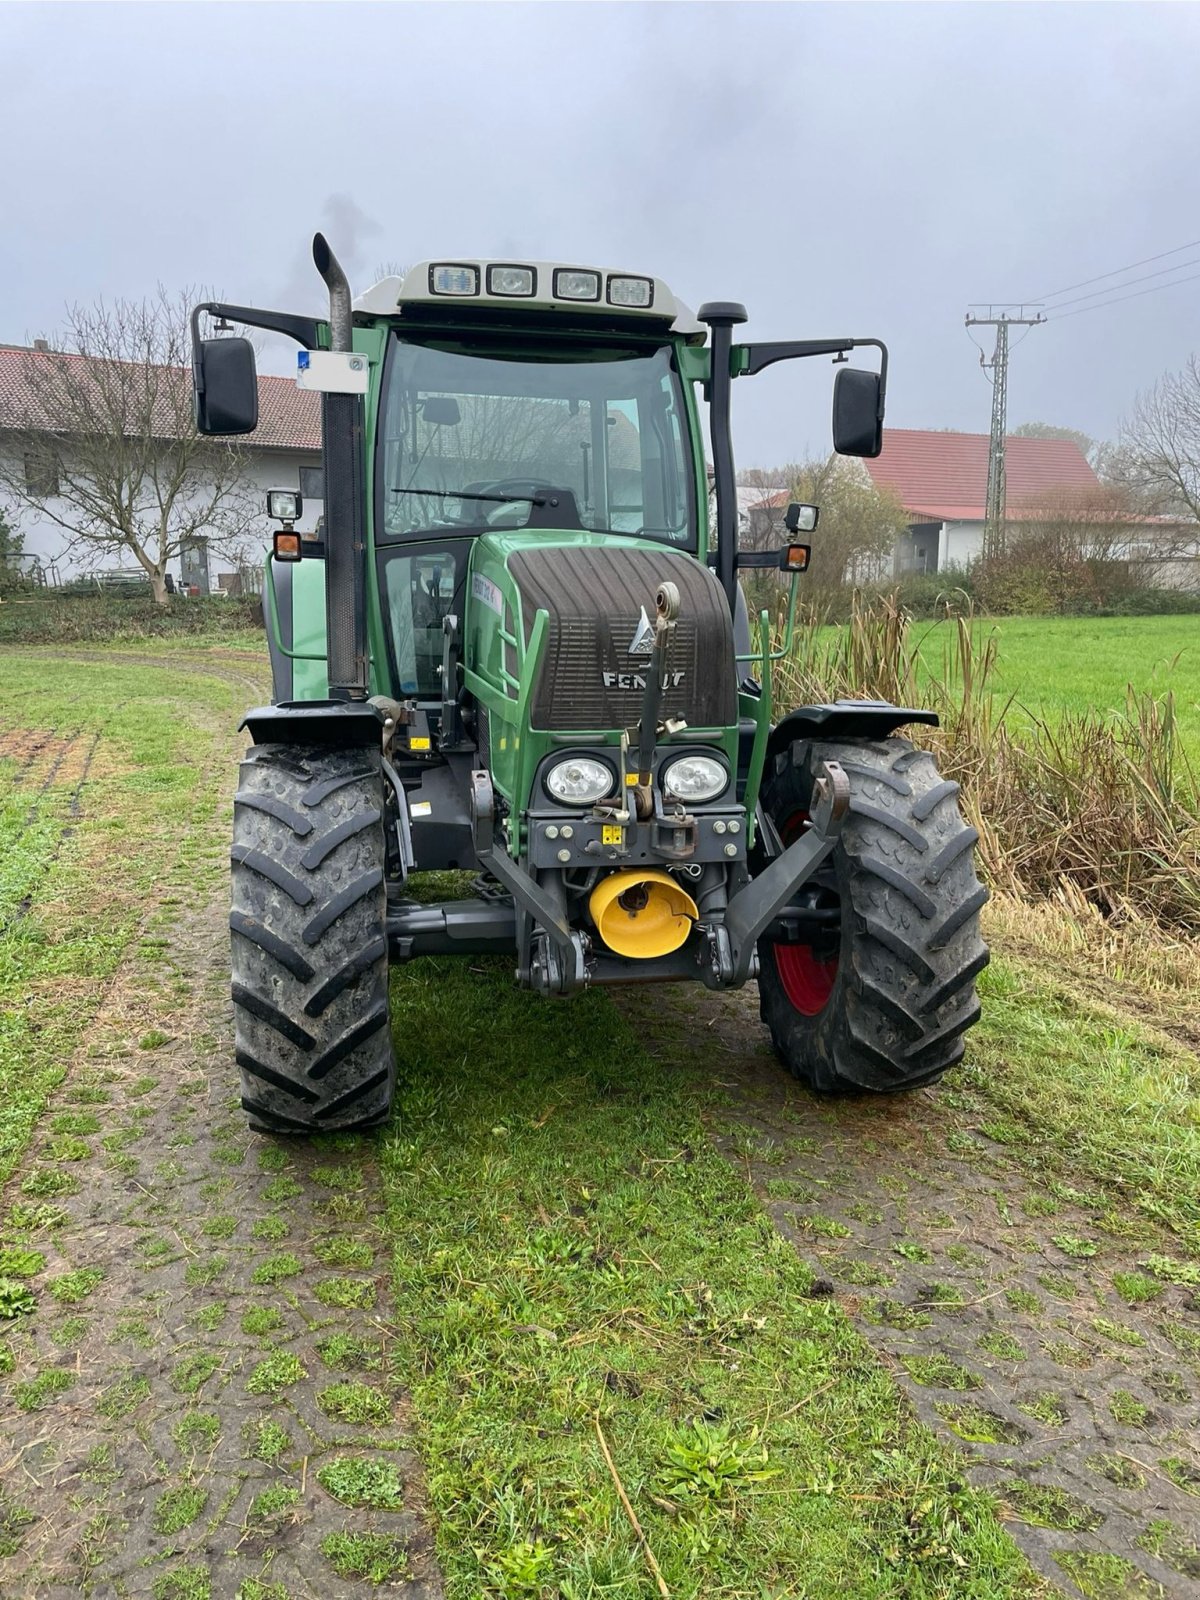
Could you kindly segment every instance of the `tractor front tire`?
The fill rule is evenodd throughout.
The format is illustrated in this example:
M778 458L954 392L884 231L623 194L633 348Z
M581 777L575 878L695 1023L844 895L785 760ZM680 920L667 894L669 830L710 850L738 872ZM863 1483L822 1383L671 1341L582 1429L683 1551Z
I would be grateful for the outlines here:
M275 1133L306 1133L369 1127L385 1121L390 1111L395 1073L388 1009L383 780L379 750L264 744L253 746L243 761L235 800L231 908L232 994L243 1107L254 1130Z
M824 1094L904 1091L932 1082L963 1057L964 1035L981 1013L973 982L989 958L980 934L979 913L989 895L976 878L973 851L978 836L960 814L957 784L941 779L931 754L897 737L869 743L797 743L779 754L763 790L763 804L786 846L806 828L814 782L823 761L838 761L850 779L850 807L837 843L810 888L809 900L826 915L828 931L815 933L811 944L759 942L761 1014L782 1062L811 1089Z

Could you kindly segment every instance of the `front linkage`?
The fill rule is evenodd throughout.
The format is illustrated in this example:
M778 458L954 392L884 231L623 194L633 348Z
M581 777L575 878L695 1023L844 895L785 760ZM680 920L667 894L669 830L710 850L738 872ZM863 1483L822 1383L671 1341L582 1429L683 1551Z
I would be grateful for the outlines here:
M758 974L757 940L818 870L835 846L849 803L849 784L837 762L822 763L809 828L788 848L777 843L778 854L756 878L742 865L741 885L730 899L726 891L726 851L740 848L728 840L730 826L741 828L740 807L731 816L657 815L640 826L646 836L628 851L628 859L678 864L682 853L676 845L656 850L655 838L682 836L710 841L707 851L697 844L687 863L698 875L694 937L676 952L656 958L656 978L699 977L710 989L735 988ZM537 877L511 857L496 833L495 795L487 771L471 772L472 829L478 860L513 895L519 981L545 994L567 994L592 982L628 981L633 974L627 964L617 967L584 931L572 930L544 871ZM601 819L569 827L570 841L562 843L562 826L531 817L531 834L546 847L532 850L534 862L552 852L559 870L590 867L594 832L614 825ZM627 895L640 895L640 885L661 882L630 870ZM390 926L397 941L407 937L403 913ZM705 893L706 856L712 857L711 886ZM643 912L644 899L630 911Z

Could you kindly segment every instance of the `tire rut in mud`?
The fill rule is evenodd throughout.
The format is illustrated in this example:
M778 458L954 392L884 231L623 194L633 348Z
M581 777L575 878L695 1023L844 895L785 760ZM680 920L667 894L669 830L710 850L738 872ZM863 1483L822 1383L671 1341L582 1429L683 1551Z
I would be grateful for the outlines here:
M371 1139L344 1135L309 1144L256 1137L244 1128L232 1060L224 906L188 912L174 928L145 935L115 984L5 1201L3 1247L34 1307L0 1326L0 1393L0 1594L27 1597L204 1595L212 1600L334 1600L368 1591L378 1578L413 1600L441 1596L402 1394L389 1376L388 1248L377 1224L378 1192Z

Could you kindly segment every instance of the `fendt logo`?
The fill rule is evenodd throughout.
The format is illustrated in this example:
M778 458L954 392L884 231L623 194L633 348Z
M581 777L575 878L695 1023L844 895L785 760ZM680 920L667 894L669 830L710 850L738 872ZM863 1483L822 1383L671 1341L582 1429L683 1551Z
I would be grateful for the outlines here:
M640 619L627 653L632 656L647 656L652 655L655 637L654 629L643 605L640 615Z
M655 630L643 605L637 626L627 652L632 657L648 657L652 655L655 641ZM644 671L604 671L602 677L605 689L630 690L644 690L646 685L646 675ZM663 673L662 686L664 690L677 688L683 683L685 675L681 670Z

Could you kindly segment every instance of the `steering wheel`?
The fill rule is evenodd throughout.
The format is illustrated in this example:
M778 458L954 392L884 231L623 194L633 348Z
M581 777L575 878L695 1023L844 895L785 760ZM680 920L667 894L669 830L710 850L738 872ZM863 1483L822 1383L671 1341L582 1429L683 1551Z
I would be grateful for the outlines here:
M487 506L484 519L490 525L494 525L503 517L530 510L529 502L521 497L539 498L559 492L556 486L544 480L522 477L511 477L497 480L482 480L465 487L462 493L468 503L472 494L483 495L492 494L518 497L511 501Z

